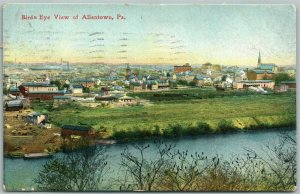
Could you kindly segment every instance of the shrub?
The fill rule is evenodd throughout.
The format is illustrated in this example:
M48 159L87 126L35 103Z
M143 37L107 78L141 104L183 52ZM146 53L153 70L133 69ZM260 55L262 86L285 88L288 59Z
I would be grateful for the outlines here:
M126 131L122 130L118 131L114 131L113 136L115 139L120 140L127 138L128 134Z
M231 120L227 120L223 119L218 123L218 128L220 132L228 132L237 130L237 128L236 128Z
M182 136L183 132L183 127L179 124L174 125L172 126L173 132L173 136L178 137Z
M162 134L160 130L160 128L157 124L156 126L155 124L154 129L152 133L153 136L156 137L160 137Z
M190 136L196 135L208 133L212 132L211 131L211 130L210 126L206 123L202 122L198 122L196 126L189 126L185 131L185 135L192 135Z

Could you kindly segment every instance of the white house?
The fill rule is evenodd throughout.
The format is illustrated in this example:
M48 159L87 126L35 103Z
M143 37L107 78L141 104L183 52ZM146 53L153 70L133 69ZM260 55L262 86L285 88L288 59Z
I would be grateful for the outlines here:
M83 89L82 85L76 84L71 84L70 86L70 90L72 94L82 94L83 93Z
M29 114L27 117L27 121L34 124L38 124L37 125L45 121L46 120L46 116L42 114L38 113L31 113L33 114Z
M33 92L56 92L58 91L58 87L56 85L52 85L47 83L28 82L23 83L22 85L28 93Z

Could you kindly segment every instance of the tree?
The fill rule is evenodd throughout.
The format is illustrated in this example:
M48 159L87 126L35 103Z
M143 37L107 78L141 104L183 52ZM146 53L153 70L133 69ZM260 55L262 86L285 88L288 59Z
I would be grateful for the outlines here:
M3 94L6 95L8 94L8 89L5 87L3 87Z
M274 79L276 86L278 83L279 85L281 81L293 81L296 79L291 77L286 73L278 73L279 74L275 74L273 77L273 81Z
M71 84L63 84L63 88L65 88L69 89L70 85Z
M227 77L227 75L223 75L221 79L221 81L226 81Z
M176 154L174 154L174 158L169 164L165 171L165 175L163 180L164 184L165 190L178 191L196 191L201 188L197 188L197 183L204 174L209 168L211 164L207 162L207 158L202 151L201 155L196 152L196 153L189 155L187 150L182 152L178 150Z
M124 173L129 175L127 182L127 186L122 188L128 188L130 184L132 189L148 191L152 191L156 188L160 188L161 180L163 178L165 169L172 160L172 156L171 152L175 146L171 144L167 145L160 141L154 143L155 144L157 152L155 157L145 158L146 151L149 149L150 145L133 145L134 151L130 151L128 147L126 147L121 155L122 156L121 163L121 168L125 171Z
M101 147L96 147L94 146L70 152L65 154L61 157L57 157L47 162L43 167L38 176L34 181L37 185L39 191L59 191L61 192L66 191L94 191L99 190L99 185L103 182L103 178L107 170L107 166L105 150Z
M55 85L59 88L57 89L62 89L62 85L60 81L58 80L52 81L54 80L50 81L50 84Z
M280 133L280 139L278 143L274 144L267 144L263 150L263 155L259 154L253 150L247 148L249 159L254 162L258 162L262 164L261 173L264 175L262 180L267 184L268 190L283 191L293 191L296 186L296 169L297 165L296 156L296 139L290 135L286 132Z
M83 87L83 92L86 93L90 93L90 88L88 87Z

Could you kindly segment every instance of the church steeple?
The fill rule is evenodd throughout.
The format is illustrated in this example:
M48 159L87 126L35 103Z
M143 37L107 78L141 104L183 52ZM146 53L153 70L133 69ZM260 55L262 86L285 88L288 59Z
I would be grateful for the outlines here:
M258 60L257 67L259 67L261 63L261 56L260 51L259 49L259 53Z
M129 80L129 77L131 73L131 70L128 63L127 65L125 75L126 80Z

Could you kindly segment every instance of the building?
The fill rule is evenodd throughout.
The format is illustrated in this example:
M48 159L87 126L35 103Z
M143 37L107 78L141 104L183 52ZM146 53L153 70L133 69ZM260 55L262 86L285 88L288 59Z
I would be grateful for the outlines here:
M138 92L142 91L142 87L140 83L136 82L130 84L130 89L134 92Z
M185 72L189 71L193 71L192 70L191 66L187 63L187 64L180 66L174 66L174 73L176 74Z
M54 100L53 103L54 106L57 106L65 104L71 102L71 97L69 96L54 96L53 99Z
M26 118L27 122L32 123L38 125L42 123L44 124L46 121L46 117L47 119L46 115L38 113L34 112L36 113L32 113L28 115L27 116Z
M284 85L288 86L289 89L296 89L296 81L282 81L281 84Z
M19 86L19 90L23 93L24 91L27 92L56 92L58 91L58 87L55 85L50 84L46 83L29 82L25 82L24 84L23 82L21 86Z
M20 91L18 87L14 86L12 87L10 87L8 91L8 93L14 96L19 96L20 95Z
M53 97L56 96L62 96L64 95L64 91L59 91L57 86L45 83L40 83L30 82L26 82L28 83L24 83L18 87L23 96L26 97L30 98L32 100L53 100Z
M111 95L107 95L105 96L95 96L95 100L98 101L109 101L107 102L117 101L117 97Z
M296 70L292 68L288 69L287 68L286 73L291 77L295 77L296 73Z
M127 66L125 70L125 79L129 81L130 80L131 70L129 66L129 64L127 64Z
M158 83L154 83L150 85L150 89L153 90L158 90Z
M83 136L88 136L92 135L92 128L89 126L78 126L68 125L64 125L63 127L62 125L61 136L63 137L72 136L70 135Z
M257 65L257 69L261 70L265 70L270 71L273 73L277 73L277 66L273 63L261 63L261 54L259 50L258 62Z
M208 70L209 68L209 70L212 69L212 64L208 62L204 64L202 64L202 69Z
M93 78L78 78L80 79L75 79L71 81L71 83L81 85L84 87L90 88L88 87L95 87L93 86L97 85L98 82L99 81Z
M23 99L12 100L5 103L5 110L8 111L17 111L23 109L29 108L30 106L30 100L27 98L21 98Z
M257 63L257 68L253 70L247 71L247 76L248 80L265 80L272 79L274 73L277 73L277 66L273 63L262 63L261 60L261 54L259 50L258 62Z
M274 81L270 80L246 80L244 81L234 82L233 84L233 88L238 89L247 89L249 87L259 87L263 88L274 89L275 83Z
M278 93L286 92L288 90L288 86L284 84L278 84L280 85L276 85L274 89L275 92Z
M79 84L71 84L70 86L70 90L72 94L82 94L83 92L83 86Z
M196 75L193 80L194 81L196 86L200 87L205 86L212 85L213 82L212 81L210 77L208 76L200 75Z
M100 96L105 96L109 95L109 89L106 85L106 87L101 87L100 92Z
M53 100L54 96L64 96L64 91L59 91L55 92L34 92L26 93L24 96L29 98L31 100Z
M262 64L263 63L259 64L258 69L261 70L267 70L272 72L273 73L277 73L278 69L277 71L277 66L275 64L271 63L266 63Z
M135 99L129 96L126 96L126 93L124 96L119 98L118 101L120 102L124 102L125 103L127 102L131 102Z
M265 80L272 79L273 75L273 72L270 70L263 70L259 69L255 69L253 70L247 71L247 76L248 80Z

